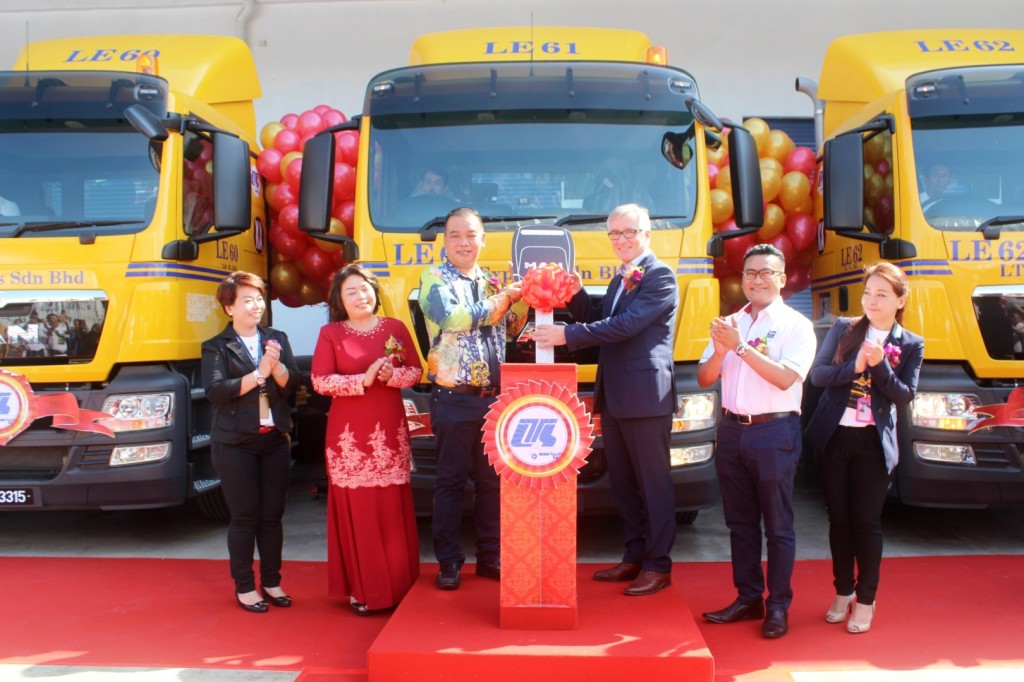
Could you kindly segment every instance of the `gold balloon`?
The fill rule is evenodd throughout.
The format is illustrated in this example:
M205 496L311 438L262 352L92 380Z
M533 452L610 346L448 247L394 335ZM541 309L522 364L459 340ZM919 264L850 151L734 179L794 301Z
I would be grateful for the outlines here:
M721 298L727 305L734 306L744 303L746 300L742 287L741 275L733 274L722 278L719 281L721 294Z
M278 132L285 128L284 124L277 122L270 122L263 127L260 133L260 141L262 148L266 149L273 146L274 139Z
M805 213L811 215L815 215L815 197L813 194L808 196L806 200L797 207L794 212L799 213Z
M743 127L747 129L755 139L759 156L764 156L764 151L768 144L770 136L770 129L767 123L762 119L754 117L747 120L743 123Z
M782 184L779 195L782 205L787 211L792 212L797 210L810 196L811 187L808 178L804 173L797 171L791 171L782 178Z
M886 140L889 136L875 135L864 143L864 156L865 162L873 167L885 156ZM891 139L889 139L889 157L891 160Z
M715 189L710 191L710 203L712 220L715 225L721 224L733 216L733 202L731 193L719 189Z
M727 165L719 170L715 183L715 189L726 191L731 195L732 190L731 179L731 171Z
M759 241L764 242L774 237L783 231L785 227L785 212L779 205L769 202L766 206L764 216L764 223L757 233L757 237Z
M296 295L302 303L306 305L315 305L324 301L325 297L323 292L319 286L307 280L303 280Z
M766 157L759 160L761 172L770 171L778 173L780 176L784 175L784 171L783 164L775 159L770 157Z
M347 234L347 230L341 220L332 217L330 221L328 229L326 233L334 235L343 235ZM329 253L335 253L341 250L343 244L336 242L332 242L317 240L316 245L322 250Z
M304 154L300 151L293 151L284 155L280 163L280 166L282 177L286 177L287 169L291 162L297 158L301 159Z
M294 295L299 292L302 282L302 276L294 262L288 261L279 263L272 268L270 276L271 286L280 294Z
M784 131L778 130L772 130L769 135L769 139L764 151L763 156L767 158L771 158L782 164L788 154L795 149L795 144L788 134Z
M763 197L764 201L772 201L778 196L782 185L782 178L781 174L775 171L766 171L762 169L761 176L761 181Z
M728 152L724 144L718 150L708 149L707 152L708 161L717 167L724 167Z

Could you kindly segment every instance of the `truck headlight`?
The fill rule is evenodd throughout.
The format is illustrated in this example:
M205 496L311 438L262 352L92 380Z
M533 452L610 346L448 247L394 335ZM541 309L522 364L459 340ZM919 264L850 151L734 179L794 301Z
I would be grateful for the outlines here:
M717 392L689 394L679 395L677 399L677 409L673 415L672 426L672 432L693 431L712 427L716 424L717 408Z
M707 462L711 457L713 453L713 444L708 443L693 446L670 448L670 466L674 468Z
M124 466L162 461L169 457L171 450L171 442L163 442L154 444L138 445L131 445L115 447L109 459L109 466Z
M173 421L173 409L174 397L172 393L157 393L153 394L120 395L108 396L100 410L112 416L98 420L98 422L116 432L148 430L170 426Z
M917 427L962 431L968 430L978 418L973 409L981 403L976 396L966 394L946 393L917 393L911 405L912 424Z

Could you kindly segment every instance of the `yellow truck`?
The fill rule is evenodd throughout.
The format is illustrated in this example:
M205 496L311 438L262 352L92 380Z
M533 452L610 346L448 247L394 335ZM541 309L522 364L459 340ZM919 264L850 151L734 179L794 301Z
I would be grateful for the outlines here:
M824 215L812 283L814 320L823 331L837 315L859 315L863 266L884 258L903 268L912 283L904 326L925 336L926 344L917 397L899 416L900 459L893 492L906 503L919 506L980 507L1024 503L1024 440L1020 425L970 431L980 418L976 408L1006 403L1010 392L1024 382L1024 31L999 29L902 30L836 39L827 50L819 84L798 79L797 87L816 99L819 138L826 140L819 184Z
M0 347L0 370L7 383L0 392L0 427L10 427L32 407L59 396L79 409L104 414L96 422L111 434L65 428L61 417L24 419L23 429L0 446L0 509L86 508L131 509L177 505L194 496L206 514L222 518L226 512L209 456L210 411L200 380L200 343L223 327L226 318L213 296L217 285L231 270L267 273L261 181L253 166L256 129L253 101L261 92L251 54L243 42L234 38L192 35L121 35L42 41L27 45L11 71L0 73Z
M718 498L712 455L720 404L717 392L699 389L696 380L696 363L707 342L708 322L719 313L719 289L712 272L712 256L721 254L722 239L714 234L710 215L707 151L722 144L722 123L700 102L697 83L689 73L668 65L666 52L636 31L556 27L504 27L425 34L413 44L408 66L379 73L368 82L362 114L311 139L304 149L300 198L300 227L317 238L343 241L347 261L360 260L381 282L383 314L401 319L414 333L423 358L430 344L417 300L420 272L444 258L440 239L445 215L456 206L469 205L481 212L489 238L480 263L503 283L509 281L513 236L519 228L541 225L565 227L573 237L577 268L593 300L600 300L617 264L604 232L607 212L620 203L635 202L650 208L653 222L652 251L677 269L681 300L675 349L675 372L679 398L672 436L671 459L679 518L688 522ZM332 134L347 128L360 132L354 223L350 236L328 234L335 147ZM756 148L748 132L735 126L728 139L737 223L754 231L761 222L763 210ZM429 386L405 394L413 430L414 488L418 509L429 510L435 459L427 422ZM600 436L578 482L582 512L613 510ZM580 396L589 401L595 376L596 349L569 354L563 347L554 360L579 364ZM506 349L508 362L533 362L533 344L514 342Z

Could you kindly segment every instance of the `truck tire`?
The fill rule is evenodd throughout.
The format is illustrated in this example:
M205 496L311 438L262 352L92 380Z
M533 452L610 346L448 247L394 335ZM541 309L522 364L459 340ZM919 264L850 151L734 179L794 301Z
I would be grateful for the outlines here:
M689 511L681 511L676 513L676 519L677 525L693 525L699 514L699 510L693 510Z
M221 486L203 493L202 493L195 498L198 507L203 516L210 520L221 522L226 522L230 520L230 513Z

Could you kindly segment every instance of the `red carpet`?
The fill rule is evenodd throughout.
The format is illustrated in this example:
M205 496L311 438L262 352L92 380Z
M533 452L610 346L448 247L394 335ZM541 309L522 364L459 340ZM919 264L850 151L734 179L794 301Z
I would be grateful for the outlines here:
M285 562L286 586L296 599L296 607L254 616L234 606L226 561L132 559L0 558L4 597L4 622L0 630L0 663L38 665L215 668L304 671L301 680L367 680L367 653L388 621L388 615L360 618L326 596L325 563ZM756 621L720 626L701 621L699 613L728 604L734 596L728 563L676 564L673 587L687 602L714 660L716 680L791 680L789 672L820 671L1024 668L1020 580L1024 572L1023 556L963 556L884 559L877 618L870 634L854 636L822 619L832 597L828 561L798 561L795 576L796 601L790 613L791 633L777 642L761 639ZM443 596L454 604L464 598L468 608L478 601L477 588L491 586L497 614L497 584L471 585L477 578L467 574L463 590ZM487 676L489 680L522 679L497 668ZM422 579L428 589L437 567L426 563ZM624 604L655 605L652 598L621 598ZM581 597L580 620L589 617Z

